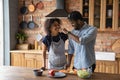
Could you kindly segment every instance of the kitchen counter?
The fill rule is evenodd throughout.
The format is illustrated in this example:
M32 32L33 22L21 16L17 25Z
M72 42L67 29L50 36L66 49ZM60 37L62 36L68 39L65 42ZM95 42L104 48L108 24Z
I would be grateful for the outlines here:
M33 53L42 54L42 50L11 50L10 53ZM66 52L67 53L67 50L65 50L65 54ZM47 53L48 55L48 52ZM66 54L66 55L67 55L67 54Z
M42 50L11 50L10 53L37 53L42 54Z
M38 76L38 77L33 74L33 68L27 68L19 67L5 66L1 66L0 69L0 80L58 80L58 77L57 79L55 78L50 78L47 76L48 72L49 71L44 71L42 76ZM91 78L87 80L120 80L120 75L116 74L112 74L102 73L94 73L91 77ZM80 79L77 75L71 74L67 74L67 76L63 78L59 78L59 80L82 80L84 79Z

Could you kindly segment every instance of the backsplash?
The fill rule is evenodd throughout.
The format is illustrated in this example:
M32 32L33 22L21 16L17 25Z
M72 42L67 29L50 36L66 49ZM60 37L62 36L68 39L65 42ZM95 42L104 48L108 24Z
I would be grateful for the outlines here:
M28 38L26 42L31 44L34 45L34 41L36 40L36 35L40 33L41 34L44 36L45 34L43 29L44 27L44 22L46 19L46 17L45 16L51 12L55 9L56 9L56 0L42 0L43 4L44 4L44 8L40 10L41 9L37 9L32 13L27 12L29 13L23 16L25 17L24 20L28 22L32 19L29 17L33 16L33 20L36 24L36 27L33 29L26 28L24 29L19 28L19 30L23 30L28 36ZM111 47L113 43L116 39L120 38L120 33L118 32L98 32L97 37L95 49L97 51L104 51L109 52L113 51L111 49ZM65 0L66 2L66 9L68 13L74 10L80 11L80 0ZM20 8L21 8L23 4L23 0L19 0L18 14L19 14L18 18L19 24L23 19L22 20L23 15L20 12ZM67 28L69 30L73 29L72 28L68 20L66 19L61 19L62 21L62 26L60 27L63 27ZM30 3L31 5L31 0L25 0L25 5L27 8ZM33 4L35 5L41 0L33 0ZM41 45L41 42L40 43Z

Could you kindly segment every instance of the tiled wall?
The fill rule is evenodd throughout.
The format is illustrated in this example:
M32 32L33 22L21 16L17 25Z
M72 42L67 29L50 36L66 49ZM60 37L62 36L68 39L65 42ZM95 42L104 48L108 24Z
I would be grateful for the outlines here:
M44 26L44 22L46 18L45 16L55 9L56 9L56 0L43 0L44 8L42 10L36 9L34 13L27 13L29 14L25 15L25 19L28 23L30 19L31 14L32 16L33 14L33 21L35 21L35 22L38 26L37 26L33 29L32 30L28 28L27 29L23 29L23 30L28 36L28 38L26 42L31 43L29 44L34 44L34 40L35 40L37 34L40 33L44 35L44 29L43 31ZM95 47L96 51L112 51L111 48L112 43L117 39L120 38L120 33L118 32L99 32L97 36L96 45ZM70 12L74 10L80 11L80 0L65 0L66 2L66 9L69 13ZM62 27L64 27L68 29L69 30L73 29L72 28L70 24L67 19L62 19L63 24ZM19 20L19 24L22 20L22 14L21 16L20 12L17 13L19 13L18 20ZM19 7L18 12L19 10L21 7L23 3L22 1L24 0L19 0ZM28 6L31 2L31 0L25 0L26 2L26 6ZM38 1L39 3L39 0L33 0L35 5L36 4L37 4ZM40 24L42 26L39 26Z

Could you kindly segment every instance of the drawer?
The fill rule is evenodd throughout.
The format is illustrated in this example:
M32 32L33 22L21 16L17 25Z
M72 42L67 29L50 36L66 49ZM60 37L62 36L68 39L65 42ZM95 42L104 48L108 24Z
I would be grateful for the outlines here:
M25 58L30 59L36 58L36 55L34 54L25 54Z

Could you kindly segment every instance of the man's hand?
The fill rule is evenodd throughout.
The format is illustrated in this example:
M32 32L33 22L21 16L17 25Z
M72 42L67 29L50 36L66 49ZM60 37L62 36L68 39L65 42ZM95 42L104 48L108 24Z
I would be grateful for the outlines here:
M66 70L70 68L70 64L68 62L66 65L66 69L65 67Z

